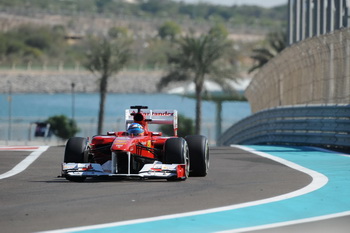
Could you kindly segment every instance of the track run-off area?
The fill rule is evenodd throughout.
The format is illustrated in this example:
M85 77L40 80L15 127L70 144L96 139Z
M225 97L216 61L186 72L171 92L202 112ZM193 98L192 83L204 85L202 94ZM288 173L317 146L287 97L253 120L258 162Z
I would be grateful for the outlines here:
M183 182L169 182L161 180L113 180L91 179L81 183L70 182L57 177L60 173L60 165L63 159L64 146L53 147L42 146L38 147L0 147L0 222L1 232L152 232L156 231L165 232L349 232L350 222L350 155L312 147L273 146L248 146L214 147L210 148L210 171L206 177L191 177Z

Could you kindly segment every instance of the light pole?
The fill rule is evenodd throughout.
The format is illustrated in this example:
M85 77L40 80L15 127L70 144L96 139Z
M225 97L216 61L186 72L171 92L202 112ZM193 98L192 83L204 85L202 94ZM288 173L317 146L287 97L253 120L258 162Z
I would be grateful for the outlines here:
M10 81L7 81L8 87L9 88L8 91L8 104L9 102L8 109L8 143L11 139L12 123L12 85Z
M75 92L74 87L75 89L75 83L73 82L71 83L72 99L72 119L74 122L75 112Z

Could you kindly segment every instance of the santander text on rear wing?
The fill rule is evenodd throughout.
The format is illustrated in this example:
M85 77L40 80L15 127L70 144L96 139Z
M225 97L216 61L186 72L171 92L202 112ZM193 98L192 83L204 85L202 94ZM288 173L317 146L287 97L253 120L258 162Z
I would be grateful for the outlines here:
M178 123L178 115L177 110L157 110L143 109L139 111L141 112L140 113L144 115L148 124L169 124L173 125L175 135L177 135ZM126 129L129 124L134 122L134 115L139 112L135 109L126 109L125 112L125 119Z

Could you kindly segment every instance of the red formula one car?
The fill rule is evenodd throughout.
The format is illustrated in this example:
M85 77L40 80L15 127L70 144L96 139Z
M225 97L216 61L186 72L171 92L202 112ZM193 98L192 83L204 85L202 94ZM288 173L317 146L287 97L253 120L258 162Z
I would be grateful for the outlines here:
M120 177L159 178L163 178L169 180L183 180L187 179L189 175L194 176L206 176L209 168L209 154L208 141L206 137L199 135L186 136L185 138L177 137L177 110L150 110L145 106L131 106L131 109L126 110L125 115L126 131L116 132L108 132L107 135L99 135L91 138L75 137L69 139L65 148L64 161L62 164L62 176L71 181L83 181L88 177L99 177L103 176L112 177ZM151 132L148 127L149 124L172 124L174 129L174 136L168 137L162 136L162 132Z

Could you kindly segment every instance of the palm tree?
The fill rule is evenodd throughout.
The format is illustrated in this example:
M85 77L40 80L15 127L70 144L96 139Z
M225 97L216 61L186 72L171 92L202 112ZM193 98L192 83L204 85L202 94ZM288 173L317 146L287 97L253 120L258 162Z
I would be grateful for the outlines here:
M192 34L184 37L177 41L178 48L177 53L168 55L168 62L170 66L170 70L168 74L162 78L158 85L159 89L166 86L171 82L185 81L194 83L195 87L196 109L195 134L200 134L201 128L202 96L205 90L204 84L205 80L210 80L215 82L221 86L225 90L232 90L231 88L230 81L235 80L234 74L236 73L233 64L230 63L228 57L226 56L233 46L231 42L227 40L225 36L209 33L196 37Z
M286 33L282 31L277 31L279 32L272 32L267 35L267 39L266 40L267 46L259 48L253 50L253 54L251 57L255 62L255 63L248 71L249 74L255 70L260 68L279 53L284 49L285 49L287 45L286 40Z
M130 57L131 53L129 47L129 41L125 40L125 38L110 39L108 38L91 38L89 41L89 49L86 56L86 60L84 66L93 73L97 73L100 77L99 82L100 102L99 109L98 122L98 126L97 133L100 134L102 133L104 117L105 100L107 92L108 82L109 77L118 72L123 68L128 61Z

